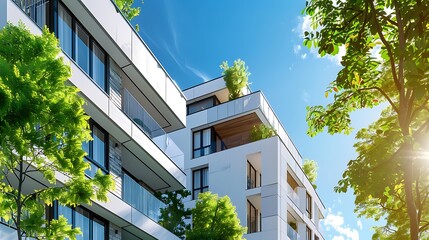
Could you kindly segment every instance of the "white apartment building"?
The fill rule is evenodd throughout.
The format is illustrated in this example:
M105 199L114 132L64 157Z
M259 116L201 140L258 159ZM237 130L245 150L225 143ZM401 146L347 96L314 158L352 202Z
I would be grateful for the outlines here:
M116 184L116 190L108 194L110 201L106 203L95 202L90 206L85 205L73 208L56 204L49 209L49 217L56 218L61 214L66 216L74 227L80 227L83 233L78 239L99 240L179 239L158 224L159 210L164 204L152 195L155 191L176 190L185 188L186 176L184 170L183 154L169 136L169 132L185 127L186 117L186 101L183 94L150 50L119 11L111 0L0 0L0 29L8 22L17 25L20 20L35 34L42 34L41 28L46 25L54 32L60 41L64 61L71 66L72 76L68 82L80 89L80 93L86 102L85 109L90 118L93 141L83 145L89 155L85 158L93 167L86 173L90 178L97 168L113 176ZM0 223L0 239L17 239L13 229ZM48 184L36 176L35 181L27 185L28 191ZM66 177L58 173L56 176L60 183Z
M186 206L193 207L199 192L211 191L221 196L228 195L235 206L242 225L248 227L248 232L244 237L249 240L264 239L318 240L324 239L320 231L320 221L324 216L325 208L315 190L303 172L302 167L302 158L273 111L262 92L252 92L247 88L243 90L244 96L234 100L228 101L228 91L222 78L218 78L190 88L183 91L187 99L187 128L174 132L170 135L184 152L187 189L191 190L192 196L187 199ZM252 127L261 123L272 127L277 131L277 136L253 142L249 138Z

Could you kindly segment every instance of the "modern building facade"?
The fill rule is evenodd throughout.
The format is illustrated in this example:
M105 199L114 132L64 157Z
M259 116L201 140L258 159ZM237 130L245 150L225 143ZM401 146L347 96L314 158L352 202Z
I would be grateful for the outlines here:
M35 34L42 34L41 28L46 25L59 39L64 61L71 66L72 76L68 81L81 90L80 94L86 100L85 111L91 118L90 122L93 140L83 146L89 155L85 158L91 165L91 170L86 173L90 178L98 168L114 177L116 190L108 194L110 201L106 203L99 202L74 208L55 204L50 210L53 218L63 215L67 217L74 227L80 227L83 233L78 239L95 240L179 239L158 224L159 209L164 205L152 194L157 191L176 190L185 188L186 176L184 170L183 154L169 136L169 132L185 127L186 117L186 101L183 94L133 28L118 10L115 4L109 0L0 0L0 29L8 22L16 25L21 21ZM16 239L14 229L0 223L0 239ZM34 181L28 186L29 190L42 187L46 183ZM58 173L56 177L60 182L67 177Z
M320 221L324 216L324 206L312 185L307 178L302 169L302 158L273 111L262 92L252 92L247 88L243 89L243 96L233 100L228 100L228 91L222 78L218 78L190 88L183 91L187 99L187 127L170 134L184 152L187 189L191 190L192 196L186 199L186 207L193 207L199 193L209 191L216 193L221 196L228 195L235 206L242 225L248 227L248 232L244 237L249 240L264 239L318 240L324 239L320 231ZM277 136L253 142L249 139L253 126L264 124L275 129Z

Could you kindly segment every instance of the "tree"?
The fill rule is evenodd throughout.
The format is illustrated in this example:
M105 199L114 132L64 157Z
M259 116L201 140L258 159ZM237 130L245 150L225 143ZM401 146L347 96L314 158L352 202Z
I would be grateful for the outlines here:
M276 133L275 129L262 123L257 126L255 125L253 126L251 131L250 136L251 141L256 141L272 137L276 135Z
M245 66L245 62L243 60L239 59L234 61L234 63L232 67L229 66L227 61L224 61L220 66L220 68L224 70L223 72L224 76L224 80L229 91L229 99L232 100L241 96L242 96L242 89L248 85L248 78L250 74L248 71L248 67Z
M191 210L189 208L185 208L182 200L191 194L189 190L179 190L174 192L158 193L156 194L167 207L161 209L161 215L158 223L165 228L180 238L184 239L185 231L190 229L190 224L186 224L184 220L186 219L190 219L191 214Z
M45 28L41 36L32 35L21 22L18 27L8 24L0 31L0 106L0 216L11 223L17 230L18 239L25 237L32 237L38 239L56 239L65 238L76 239L75 235L79 233L79 229L72 229L64 217L45 220L45 205L51 206L55 200L64 205L91 204L91 198L107 202L106 193L114 185L110 177L98 172L92 180L85 177L85 170L89 168L89 164L83 160L85 153L82 149L82 142L91 140L86 116L83 109L84 100L77 95L77 88L65 84L70 75L70 67L64 64L63 59L58 57L60 51L57 38ZM55 173L61 173L69 178L63 183L57 182ZM29 189L31 185L38 187Z
M312 185L316 190L317 186L315 183L317 179L317 174L318 166L317 162L313 160L305 159L303 165L303 170L309 180L312 184Z
M204 193L200 193L196 202L196 206L192 211L192 224L193 226L191 230L186 231L186 239L191 240L198 240L202 239L211 240L231 240L242 239L243 234L247 231L247 228L241 226L240 221L235 210L235 207L228 196L226 196L219 198L217 194L213 194L209 191Z
M126 18L130 21L134 18L138 16L140 14L141 8L139 7L133 7L134 1L135 0L114 0L114 1L119 9ZM135 26L136 31L139 31L139 26L137 23ZM141 1L142 5L144 3L143 0Z
M360 108L370 108L384 101L389 106L377 122L357 134L358 141L355 146L359 157L350 161L336 192L346 192L348 188L352 188L356 197L356 212L365 213L365 206L372 205L372 201L378 201L377 212L388 218L397 215L395 210L386 205L390 201L402 202L406 210L409 227L404 234L415 240L428 229L427 206L428 189L423 187L428 183L427 175L422 175L429 166L420 164L422 157L421 151L428 151L422 147L419 137L428 124L429 77L429 2L418 0L403 1L363 0L349 1L309 0L304 11L311 19L313 31L305 33L304 44L308 47L316 46L321 56L338 54L340 47L344 47L346 52L341 61L342 69L326 91L325 96L334 93L334 102L325 106L315 106L308 108L307 120L309 125L308 133L313 136L327 128L328 133L351 133L350 113ZM393 232L401 230L397 221L389 221L394 227Z

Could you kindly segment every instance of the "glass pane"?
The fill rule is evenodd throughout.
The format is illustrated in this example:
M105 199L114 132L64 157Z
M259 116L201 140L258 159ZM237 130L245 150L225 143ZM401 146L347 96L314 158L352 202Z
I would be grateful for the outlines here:
M89 142L87 141L83 142L82 143L82 149L88 154L86 155L90 157L89 154L90 153L89 148Z
M194 190L193 197L195 199L197 199L199 194L201 191L199 190Z
M104 240L105 234L105 227L103 222L95 218L93 220L93 240Z
M193 176L193 187L194 189L202 187L201 186L201 178L200 173L202 172L198 171L194 171Z
M203 130L203 146L209 146L211 143L211 129L207 129Z
M58 216L63 216L67 219L69 224L72 224L72 209L68 207L62 205L58 205Z
M198 150L195 150L194 153L193 157L196 158L201 156L201 152L199 148Z
M100 167L98 167L90 161L88 161L90 165L90 168L85 171L85 174L89 176L90 177L94 177L96 173L99 168Z
M89 37L85 30L78 24L76 24L76 53L75 59L79 66L87 73L89 73Z
M208 169L206 168L204 169L202 169L202 183L203 187L205 187L209 185L208 182Z
M75 226L76 228L79 227L82 233L82 234L76 236L76 239L79 240L89 240L90 235L89 228L89 213L80 208L77 208L75 211Z
M68 54L71 58L72 54L72 19L71 15L68 14L61 4L59 4L58 13L58 37L60 42L60 46L66 54Z
M93 129L93 160L103 167L106 167L105 154L105 137L104 133L94 126Z
M201 132L195 132L194 135L193 139L194 143L193 147L194 146L193 150L194 149L196 149L201 147Z
M203 150L203 155L207 155L211 153L211 146L207 146L209 147L205 147Z
M211 107L214 105L213 102L213 98L208 98L188 105L188 114L191 114Z
M100 49L98 45L94 43L93 46L93 66L92 77L95 82L104 90L106 90L105 77L105 55L104 51Z

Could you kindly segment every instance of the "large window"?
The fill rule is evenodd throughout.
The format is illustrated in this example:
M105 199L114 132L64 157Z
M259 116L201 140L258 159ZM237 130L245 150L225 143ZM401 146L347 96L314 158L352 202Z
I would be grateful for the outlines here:
M251 233L258 232L258 228L257 230L258 224L258 218L257 220L258 213L257 209L252 205L250 201L247 201L247 225L248 233Z
M310 228L306 227L306 240L311 240L312 234L312 232Z
M72 208L60 205L61 204L56 204L57 208L57 213L55 217L56 219L61 215L68 219L68 223L72 225L73 229L79 227L82 233L82 234L76 236L76 240L104 240L108 239L107 229L107 222L103 219L97 216L91 212L85 209L80 207Z
M201 168L203 169L194 170L193 173L193 190L192 194L193 198L194 199L198 198L198 194L204 192L208 191L208 168Z
M89 53L90 53L89 45L90 40L89 35L80 24L76 23L75 26L75 35L76 33L75 42L75 59L77 63L85 72L89 74L90 62L90 57Z
M212 143L212 130L211 128L207 128L193 133L193 157L196 158L202 156L207 155L213 152Z
M189 104L187 107L187 111L188 115L201 111L219 104L219 102L216 97L217 96L213 96L208 98Z
M310 218L311 220L312 216L312 199L308 192L306 194L306 213L309 219Z
M13 0L40 28L42 28L49 23L50 12L49 11L49 0L24 0L26 1L18 0Z
M93 177L98 169L100 169L106 173L107 173L107 169L108 143L108 134L100 127L94 122L90 120L91 135L93 139L92 141L82 143L83 148L87 153L86 160L90 162L91 168L86 171L86 175Z
M88 74L93 80L103 91L107 92L108 87L107 80L109 75L107 70L108 60L109 59L105 51L101 47L76 18L68 11L64 5L59 4L58 9L58 24L57 35L59 39L61 48L70 57L75 60L82 70Z
M72 33L73 35L72 26L72 17L68 11L60 4L58 6L58 37L60 44L60 46L66 54L68 54L71 59L72 57L72 40L73 38Z

